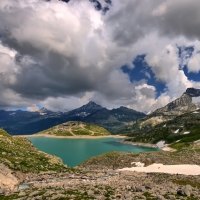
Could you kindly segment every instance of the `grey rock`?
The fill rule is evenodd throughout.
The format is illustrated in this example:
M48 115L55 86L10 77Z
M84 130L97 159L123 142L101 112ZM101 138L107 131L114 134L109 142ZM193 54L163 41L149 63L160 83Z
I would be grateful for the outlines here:
M18 194L19 197L26 196L26 193L22 191Z
M93 196L94 195L94 191L92 190L90 190L87 192L89 196Z
M156 110L154 113L155 114L163 114L163 113L171 115L172 114L180 115L181 114L191 110L195 110L196 108L195 104L192 103L192 97L185 93L179 98L178 98L175 100L171 102L165 106L161 108Z
M192 187L189 185L184 186L186 187L180 188L177 190L177 194L181 196L188 196L189 197L191 195Z
M51 198L51 200L55 200L59 199L66 198L66 195L60 194L56 194L58 195L53 195Z
M163 196L159 195L157 196L157 200L166 200Z
M133 188L129 185L127 185L126 188L126 190L131 191L132 189Z
M177 195L184 196L184 194L183 190L179 188L177 191Z
M37 191L34 191L30 193L29 196L30 197L32 197L37 195L41 192Z
M176 197L173 195L168 195L168 199L171 200L176 200Z
M186 185L183 189L183 191L186 197L187 195L188 197L191 195L192 187L190 185Z
M146 190L145 186L138 186L134 189L136 189L136 192L145 192Z

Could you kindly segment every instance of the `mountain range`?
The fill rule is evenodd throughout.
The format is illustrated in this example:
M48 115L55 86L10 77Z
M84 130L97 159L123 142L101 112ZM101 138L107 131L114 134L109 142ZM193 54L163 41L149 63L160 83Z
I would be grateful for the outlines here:
M44 108L41 109L36 112L24 111L19 110L15 111L10 111L0 110L0 127L4 129L10 133L14 135L23 134L33 134L47 129L60 124L70 121L80 121L88 123L95 124L101 126L105 128L109 131L114 134L119 133L124 133L145 132L151 128L163 123L174 119L178 116L188 113L193 112L198 109L199 105L200 104L194 103L193 99L200 97L200 89L188 88L180 97L171 102L165 106L156 110L148 115L122 106L118 108L112 109L110 110L95 103L91 101L84 105L76 109L66 112L56 112L50 111Z
M128 123L131 123L136 120L144 117L145 115L144 113L123 107L118 108L110 110L97 104L91 101L88 104L84 105L79 108L72 110L68 112L56 112L50 111L44 108L41 109L36 112L24 111L20 110L14 111L10 111L0 110L0 127L4 129L10 133L14 135L25 134L31 134L39 132L57 125L64 123L68 121L79 121L96 124L101 126L107 129L111 132L114 133L122 127Z

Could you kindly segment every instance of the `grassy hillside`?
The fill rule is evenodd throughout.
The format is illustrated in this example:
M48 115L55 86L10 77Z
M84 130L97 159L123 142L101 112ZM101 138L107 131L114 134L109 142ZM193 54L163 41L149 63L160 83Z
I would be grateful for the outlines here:
M39 151L34 147L32 145L27 139L19 137L13 137L8 134L8 133L1 129L0 130L0 163L2 163L9 167L11 169L24 172L29 172L50 171L59 171L65 168L62 162L59 158L49 155Z
M161 140L165 140L168 143L173 144L174 147L178 148L184 145L188 145L193 142L199 140L200 140L200 110L197 110L197 111L184 114L175 118L175 119L169 121L164 123L162 123L154 127L150 128L145 131L138 131L133 134L131 134L132 138L131 140L134 141L141 142L145 142L156 143Z
M157 163L162 163L167 165L188 164L193 164L200 165L200 142L192 144L190 146L181 148L179 151L170 152L162 151L149 152L139 153L116 152L110 152L91 158L80 165L80 167L87 168L88 170L92 170L97 169L95 170L108 169L120 169L126 167L133 167L132 163L135 162L141 162L145 164L145 166L152 165L150 164Z
M91 136L103 136L110 135L110 133L105 129L99 126L92 124L85 123L81 122L67 122L53 127L44 131L38 133L41 134L45 134L59 136L78 136L82 135Z

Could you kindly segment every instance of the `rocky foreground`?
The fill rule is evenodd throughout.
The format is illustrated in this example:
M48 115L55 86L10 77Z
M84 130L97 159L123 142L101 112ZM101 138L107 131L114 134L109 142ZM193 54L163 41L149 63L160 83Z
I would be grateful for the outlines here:
M26 173L14 188L10 188L11 190L4 191L5 193L0 196L0 199L17 199L24 200L28 199L33 200L47 199L51 200L56 199L69 199L73 200L94 199L104 200L113 199L125 199L129 200L134 199L160 200L169 199L173 200L178 199L196 200L200 199L200 176L170 175L158 173L143 173L128 171L119 171L118 169L122 168L125 166L133 166L133 161L146 161L145 165L150 165L154 156L154 162L157 162L157 155L160 162L159 154L161 156L158 151L154 153L147 153L152 155L150 159L146 157L146 153L135 155L127 154L127 158L123 160L122 155L125 156L125 154L115 153L110 153L93 159L74 169L69 169L59 173L50 171L38 173ZM188 151L185 162L191 156L190 151ZM180 163L181 160L172 159L174 163ZM19 171L17 175L14 172L14 176L19 177ZM111 162L111 164L107 163L109 157ZM5 172L5 167L1 172ZM93 163L91 166L89 162Z
M200 176L194 176L171 175L159 174L151 174L131 172L119 172L115 170L93 170L89 171L85 170L79 171L74 172L69 172L57 174L49 173L28 176L23 184L19 186L15 193L8 195L6 199L28 199L32 200L47 199L51 200L56 199L81 199L79 200L88 199L97 199L101 200L112 199L125 199L129 200L136 199L154 199L160 200L169 199L173 200L178 199L200 199Z

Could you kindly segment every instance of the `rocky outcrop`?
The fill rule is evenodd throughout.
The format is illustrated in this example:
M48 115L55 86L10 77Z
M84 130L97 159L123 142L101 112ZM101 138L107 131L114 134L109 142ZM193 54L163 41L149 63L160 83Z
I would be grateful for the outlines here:
M153 114L155 115L156 114L173 115L179 115L189 111L192 111L196 109L196 105L192 103L192 97L186 93L184 93L181 97L171 102L164 107L161 108L156 110Z
M200 95L200 89L190 88L188 88L185 93L186 94L190 96L191 97L199 97Z
M198 107L192 102L192 98L195 97L199 97L200 95L200 89L190 88L188 88L183 94L181 97L171 102L164 107L161 108L156 110L156 111L151 114L154 115L160 114L165 115L173 115L177 116L183 114L187 112L193 111Z
M17 187L20 182L20 180L14 175L13 171L6 166L4 164L0 163L0 189L4 192L8 192L13 191Z
M190 88L188 88L182 95L182 96L169 103L165 106L156 110L145 118L144 118L137 123L137 126L135 126L138 132L138 126L140 131L147 128L149 131L149 127L153 127L157 125L167 121L172 120L176 117L184 114L192 112L197 110L200 106L198 103L194 103L194 98L199 97L200 97L200 89Z

